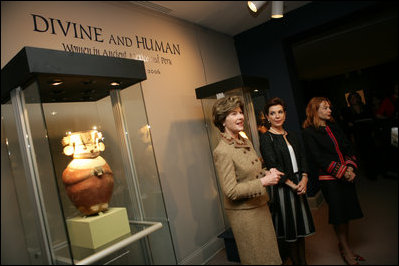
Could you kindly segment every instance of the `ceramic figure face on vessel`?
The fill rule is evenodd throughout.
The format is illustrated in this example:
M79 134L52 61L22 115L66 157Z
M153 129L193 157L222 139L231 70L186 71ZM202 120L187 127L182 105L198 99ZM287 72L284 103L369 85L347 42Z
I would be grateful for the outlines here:
M85 215L92 215L108 209L108 204L111 198L114 184L113 174L107 162L99 155L101 151L104 151L105 146L102 142L102 134L96 130L88 130L90 131L73 132L69 132L67 137L63 138L62 142L64 146L64 153L74 158L63 172L62 179L69 198L78 210Z

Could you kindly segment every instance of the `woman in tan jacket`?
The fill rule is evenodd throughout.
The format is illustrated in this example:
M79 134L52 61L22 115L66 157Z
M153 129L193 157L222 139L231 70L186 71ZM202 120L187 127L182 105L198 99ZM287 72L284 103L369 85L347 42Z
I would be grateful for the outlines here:
M221 132L221 139L218 145L213 152L214 156L215 165L224 197L224 207L235 238L241 263L247 265L251 264L260 265L280 265L281 263L276 237L267 203L269 198L265 187L277 184L282 173L275 169L262 169L262 163L253 147L252 143L247 139L240 136L239 132L244 130L243 101L237 96L218 99L213 108L213 121L215 125Z

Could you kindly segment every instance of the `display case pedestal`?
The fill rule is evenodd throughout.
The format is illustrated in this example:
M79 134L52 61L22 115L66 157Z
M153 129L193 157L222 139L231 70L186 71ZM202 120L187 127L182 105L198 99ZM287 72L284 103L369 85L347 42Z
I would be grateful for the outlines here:
M91 249L95 249L108 243L120 237L130 233L130 228L126 210L125 208L110 208L109 210L96 216L92 216L84 217L80 216L69 219L67 219L67 224L71 243L74 246L82 247Z

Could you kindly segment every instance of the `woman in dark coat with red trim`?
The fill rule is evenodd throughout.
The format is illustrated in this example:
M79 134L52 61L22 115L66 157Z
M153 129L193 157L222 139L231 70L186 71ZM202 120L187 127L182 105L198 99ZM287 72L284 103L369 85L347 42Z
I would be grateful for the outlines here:
M358 265L358 261L365 259L360 256L355 254L351 249L348 242L349 228L349 221L353 219L363 218L363 214L358 199L355 187L354 181L357 177L356 171L357 167L356 158L350 143L340 129L335 123L331 113L331 103L327 98L321 97L314 97L310 101L306 109L306 113L307 117L303 125L304 129L303 134L304 140L310 156L313 161L319 168L319 182L324 197L329 207L329 223L333 225L339 242L338 245L342 257L347 264L352 265Z

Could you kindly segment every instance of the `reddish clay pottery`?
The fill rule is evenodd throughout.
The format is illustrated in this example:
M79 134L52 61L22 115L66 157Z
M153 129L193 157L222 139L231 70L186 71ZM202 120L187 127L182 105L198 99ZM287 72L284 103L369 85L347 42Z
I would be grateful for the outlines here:
M92 215L108 209L108 204L111 198L114 184L113 175L109 165L99 154L105 147L103 143L98 143L101 138L101 133L94 130L83 132L76 132L72 133L63 139L63 144L67 145L64 149L64 153L68 155L73 154L74 158L63 172L62 179L68 196L72 202L81 213L85 215Z

